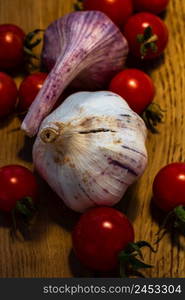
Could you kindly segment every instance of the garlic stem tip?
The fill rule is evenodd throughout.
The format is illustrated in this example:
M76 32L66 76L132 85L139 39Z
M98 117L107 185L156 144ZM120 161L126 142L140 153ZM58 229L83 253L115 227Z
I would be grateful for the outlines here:
M54 142L57 138L59 134L60 133L56 130L52 128L46 128L42 130L40 134L40 136L41 140L45 143L50 143Z

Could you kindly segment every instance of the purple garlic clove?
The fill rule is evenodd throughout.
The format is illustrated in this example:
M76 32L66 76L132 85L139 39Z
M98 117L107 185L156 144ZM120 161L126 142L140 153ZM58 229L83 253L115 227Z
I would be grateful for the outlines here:
M73 87L80 88L84 90L92 90L103 89L112 77L123 68L128 52L128 43L116 25L104 14L98 11L85 11L83 12L75 12L68 14L52 23L46 30L44 38L44 44L42 57L44 65L51 71L48 76L42 88L30 108L22 124L22 128L28 135L33 136L37 133L41 122L51 111L59 97L67 86L71 83Z

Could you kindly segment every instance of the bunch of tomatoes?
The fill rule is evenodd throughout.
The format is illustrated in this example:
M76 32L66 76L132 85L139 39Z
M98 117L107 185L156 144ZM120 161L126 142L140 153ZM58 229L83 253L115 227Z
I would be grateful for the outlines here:
M143 241L134 243L134 229L126 215L116 209L107 207L95 207L82 214L73 231L72 238L74 251L81 262L92 270L105 271L116 270L120 261L124 265L131 265L136 272L139 268L151 268L135 257L138 255L142 257L140 249L145 246L150 247L148 243ZM78 4L86 10L99 10L107 14L123 33L128 42L131 55L142 61L151 60L159 57L167 46L168 38L168 30L165 24L158 15L166 9L169 0L78 0ZM33 101L47 77L47 73L41 72L32 73L25 77L18 90L13 78L9 75L12 70L21 69L25 62L26 35L23 30L14 24L2 24L0 28L0 119L7 118L12 112L25 113ZM26 215L29 210L31 204L35 204L38 200L39 187L35 177L31 171L21 165L9 165L0 168L0 210L7 212L18 211ZM173 211L175 222L181 225L185 223L185 163L174 163L168 165L159 171L154 180L153 187L153 200L158 207L166 213ZM138 69L126 69L114 76L110 83L108 89L122 96L136 113L142 114L152 101L155 95L155 87L151 78L145 73ZM125 268L121 269L125 275ZM166 186L171 187L166 190Z

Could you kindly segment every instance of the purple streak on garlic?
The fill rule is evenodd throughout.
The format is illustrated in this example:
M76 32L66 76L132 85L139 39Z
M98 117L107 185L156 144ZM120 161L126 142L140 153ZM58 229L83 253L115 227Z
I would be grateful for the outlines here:
M146 128L142 119L134 112L130 108L126 102L119 96L111 92L103 91L99 92L82 92L76 93L67 98L57 109L44 119L42 123L33 148L33 160L38 171L51 187L63 200L67 206L76 211L82 212L91 207L98 205L106 205L111 206L117 203L123 196L126 190L143 172L147 163L147 154L145 146L146 132Z
M51 111L57 100L63 91L70 83L74 87L80 88L83 90L92 90L103 89L115 73L122 69L128 53L128 43L114 23L104 14L98 11L84 11L71 13L59 19L51 24L46 30L44 39L43 58L43 62L50 72L43 86L35 100L31 106L27 115L22 124L22 129L26 131L28 135L32 136L37 133L39 126L44 117Z

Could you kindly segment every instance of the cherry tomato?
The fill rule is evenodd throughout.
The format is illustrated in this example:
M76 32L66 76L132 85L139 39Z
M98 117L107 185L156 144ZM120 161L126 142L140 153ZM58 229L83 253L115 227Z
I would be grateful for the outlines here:
M169 0L133 0L134 8L138 11L145 11L150 12L154 14L158 14L165 10L169 2Z
M44 82L48 74L43 72L36 72L38 73L34 73L26 77L22 82L19 89L19 97L18 110L22 112L26 112L34 100L39 91L43 85Z
M1 24L0 27L0 31L2 31L6 30L11 32L14 33L19 36L22 41L24 41L25 37L26 36L24 31L18 26L13 24Z
M153 199L155 203L159 208L165 212L168 212L172 210L176 207L180 205L185 206L185 163L171 163L160 170L156 176L154 180L153 187L153 193L154 197Z
M118 256L119 252L125 248L129 242L134 242L134 233L133 228L130 222L126 216L120 212L112 208L106 207L99 207L91 209L81 216L80 219L74 229L72 237L74 250L79 260L85 265L90 268L94 270L103 271L112 270L116 268L118 264Z
M8 166L1 167L0 170L0 210L7 212L9 212L14 209L18 201L19 201L26 197L31 197L33 201L36 201L38 192L38 186L35 178L32 172L26 168L22 166L18 165L6 165Z
M153 100L155 93L155 88L153 83L150 77L145 73L144 72L137 69L126 69L116 75L112 80L109 86L109 90L116 93L126 100L129 105L136 113L141 114L145 109Z
M11 77L4 73L0 72L0 116L1 118L6 116L12 112L15 107L17 99L17 95L18 93L16 85L14 81Z
M125 25L124 30L124 34L129 44L131 53L135 56L140 58L147 59L152 59L158 57L163 52L167 45L168 39L168 30L164 22L160 18L155 15L148 13L142 12L144 13L139 13L129 18L128 22Z
M4 24L0 25L0 69L11 69L16 67L21 63L23 59L24 47L24 42L25 34L22 30L22 29L15 25L11 24Z
M133 13L133 9L132 0L92 0L85 0L84 3L84 9L87 10L97 10L101 11L107 15L113 22L119 26L123 25L132 14Z

